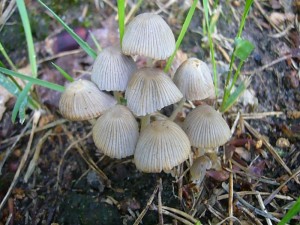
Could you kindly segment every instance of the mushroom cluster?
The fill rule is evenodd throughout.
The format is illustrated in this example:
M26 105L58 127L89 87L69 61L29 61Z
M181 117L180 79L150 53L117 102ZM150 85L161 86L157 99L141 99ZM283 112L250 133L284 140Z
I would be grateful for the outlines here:
M209 105L200 105L188 114L182 127L172 121L181 109L186 100L193 101L214 97L214 88L212 78L207 65L199 59L191 58L182 63L176 72L173 79L161 69L149 67L138 68L133 58L137 56L147 57L151 60L166 60L175 50L175 38L169 26L159 15L152 13L144 13L137 16L127 25L121 46L113 46L105 48L97 57L92 68L91 81L85 80L76 80L68 85L59 102L59 109L62 115L69 120L78 121L97 119L92 130L94 142L100 152L110 157L119 159L134 155L134 162L139 170L150 173L159 173L163 171L168 171L188 159L191 155L191 147L202 150L203 154L207 153L209 149L214 149L223 144L230 138L230 130L222 116ZM158 119L150 116L163 108L180 102L170 118L165 117ZM205 168L210 169L212 166L207 155L195 161L197 166L191 168L192 177L196 177L197 169L202 162L206 161ZM110 92L119 92L126 100L121 103L110 94ZM138 120L140 120L140 129Z

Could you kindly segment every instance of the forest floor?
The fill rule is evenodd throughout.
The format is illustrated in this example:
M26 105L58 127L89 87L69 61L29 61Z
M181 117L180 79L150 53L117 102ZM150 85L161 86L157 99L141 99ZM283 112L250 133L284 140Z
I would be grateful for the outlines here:
M246 22L242 36L252 42L255 48L242 70L241 79L251 76L250 85L238 102L224 116L230 127L234 128L234 133L229 143L219 149L219 159L223 161L220 171L208 170L200 185L191 182L187 173L180 179L169 174L146 174L138 171L132 161L132 157L121 160L110 159L97 151L91 136L91 125L87 122L71 122L62 118L58 111L58 102L60 93L39 87L35 88L44 108L36 128L32 124L32 118L38 115L27 109L28 116L24 124L10 122L12 112L16 99L8 94L0 87L1 106L0 137L0 201L7 195L6 202L0 212L0 224L46 224L72 225L99 224L133 224L148 204L148 210L142 220L144 224L159 224L159 217L157 212L158 194L162 199L162 211L165 224L194 224L199 221L203 224L231 224L230 219L235 224L277 224L300 195L299 175L300 171L300 98L299 77L300 41L298 20L299 16L299 1L255 0ZM39 78L63 85L67 82L50 63L54 62L76 78L81 77L89 77L93 60L73 43L71 37L63 33L63 29L36 1L27 1L27 5L34 38L39 69ZM44 1L90 44L93 45L90 32L96 37L102 48L119 43L118 32L117 10L115 1L70 1ZM220 1L214 12L217 19L213 35L219 82L219 89L221 96L229 64L234 38L237 33L244 6L244 1ZM197 57L211 65L208 40L203 34L203 10L200 3L175 60L173 70L188 57ZM0 41L22 73L29 72L25 38L17 8L3 26L0 35ZM177 38L192 1L157 1L143 1L135 14L151 11L158 13L168 22ZM126 14L136 7L136 1L128 1ZM191 108L188 104L181 115L182 119ZM296 216L290 224L300 224L300 217ZM17 183L9 190L15 176ZM3 7L1 16L4 17L7 7ZM103 180L99 174L104 173L108 180ZM23 161L25 165L18 171ZM167 114L170 109L161 111ZM36 162L35 166L31 167L32 162ZM230 202L230 194L234 195ZM232 218L228 216L232 210ZM0 56L1 62L6 61ZM162 184L156 182L162 179Z

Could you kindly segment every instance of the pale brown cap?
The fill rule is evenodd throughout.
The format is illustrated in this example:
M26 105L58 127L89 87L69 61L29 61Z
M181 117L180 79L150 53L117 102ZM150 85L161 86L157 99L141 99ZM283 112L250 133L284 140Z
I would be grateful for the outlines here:
M220 146L224 144L228 141L231 136L231 133L228 125L219 112L218 113L215 109L208 105L201 105L191 111L187 116L183 124L183 128L190 140L192 146L196 147L209 148L214 148Z
M198 100L202 100L214 96L215 92L212 77L209 69L206 63L196 58L189 58L180 65L175 74L173 80L186 99L191 101Z
M187 159L191 150L190 142L188 138L182 129L175 123L171 121L167 120L157 121L153 122L145 128L142 132L138 140L137 146L134 155L134 160L137 168L141 171L149 173L159 173L163 170L167 171L178 165Z
M136 71L133 75L130 81L126 90L125 95L127 102L128 107L132 110L135 115L139 116L143 116L154 112L166 106L173 104L177 102L182 98L182 94L173 82L162 70L153 68L143 68Z
M81 79L71 83L67 85L65 90L61 96L59 103L59 109L61 114L67 119L74 121L80 121L92 119L100 116L103 112L117 103L115 99L111 96L105 93L100 91L95 84L90 81L86 80L81 80Z
M190 169L191 180L203 180L204 177L206 173L206 170L210 169L212 166L211 160L206 156L205 155L198 157L193 163L193 164Z
M111 108L105 112L102 116L97 119L97 121L92 130L94 143L101 152L109 157L114 158L120 159L129 156L133 155L135 149L139 134L138 128L138 124L134 116L126 106L120 105L116 105Z
M137 16L127 25L122 42L122 50L124 54L129 55L139 55L149 57L154 59L161 60L165 59L172 55L175 49L175 39L172 31L169 26L159 15L152 13L144 13Z
M120 48L112 46L104 49L97 57L93 65L91 80L98 86L100 90L111 91L125 91L129 80L134 72L137 68L136 65L131 56L127 56L122 53Z

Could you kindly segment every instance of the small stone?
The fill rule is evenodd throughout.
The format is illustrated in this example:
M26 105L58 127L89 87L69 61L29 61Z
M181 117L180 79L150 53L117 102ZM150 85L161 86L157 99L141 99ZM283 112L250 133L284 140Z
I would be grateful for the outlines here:
M276 146L281 148L285 148L290 147L290 143L288 139L284 138L280 137L282 138L279 138L276 142Z

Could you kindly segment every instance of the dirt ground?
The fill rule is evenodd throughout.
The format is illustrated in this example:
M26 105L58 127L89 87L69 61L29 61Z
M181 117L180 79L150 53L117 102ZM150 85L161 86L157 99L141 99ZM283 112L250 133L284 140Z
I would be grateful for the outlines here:
M92 224L133 224L148 204L148 210L142 220L144 224L158 224L158 194L162 199L164 224L194 224L199 221L203 224L277 224L291 206L300 195L299 187L300 159L300 126L299 45L300 41L298 20L299 12L299 0L267 1L254 1L242 36L254 44L255 49L243 67L241 79L251 76L251 84L239 101L224 117L231 128L239 114L239 119L234 133L229 143L219 149L219 158L223 163L219 171L209 170L200 184L196 184L190 181L188 172L180 178L174 174L145 174L138 171L132 161L132 157L121 160L113 160L98 152L91 137L91 126L89 122L71 122L64 119L58 112L59 93L40 87L35 88L43 105L43 112L35 131L26 161L18 176L17 181L0 213L0 224L12 224L16 225L31 224L87 225ZM63 85L67 82L50 63L54 62L75 77L89 77L93 59L77 48L69 36L62 32L61 26L35 1L27 1L35 43L39 68L39 78ZM45 2L79 33L81 37L94 47L90 32L96 37L102 48L118 43L118 25L115 1L88 1L84 3L76 0L71 0L61 4L59 0ZM2 162L0 181L0 201L5 197L24 157L28 145L34 112L27 110L28 117L24 124L12 123L10 118L16 98L8 97L4 103L5 111L0 122L0 158ZM233 43L243 11L244 1L220 1L214 12L219 15L213 37L216 50L215 54L219 79L219 88L221 95L229 64ZM197 57L211 65L207 37L203 36L203 7L199 4L175 61L173 70L187 57ZM17 9L8 20L0 33L0 40L17 66L24 73L29 70L25 38ZM168 23L177 37L192 1L157 1L143 1L135 14L150 11L159 13ZM127 1L127 15L136 5L136 1ZM300 224L300 217L296 216L289 224ZM32 162L36 163L30 176L28 171ZM181 115L181 120L190 109L188 105ZM228 193L233 193L233 201L228 201ZM232 209L232 223L227 216ZM167 115L170 108L161 111ZM4 161L5 155L9 152L9 157ZM228 163L228 158L232 159L232 165ZM231 181L233 185L231 192L229 189ZM0 56L1 62L7 62ZM12 35L18 31L20 35ZM142 59L138 66L143 65ZM187 169L185 162L183 168ZM162 185L157 181L162 180Z

